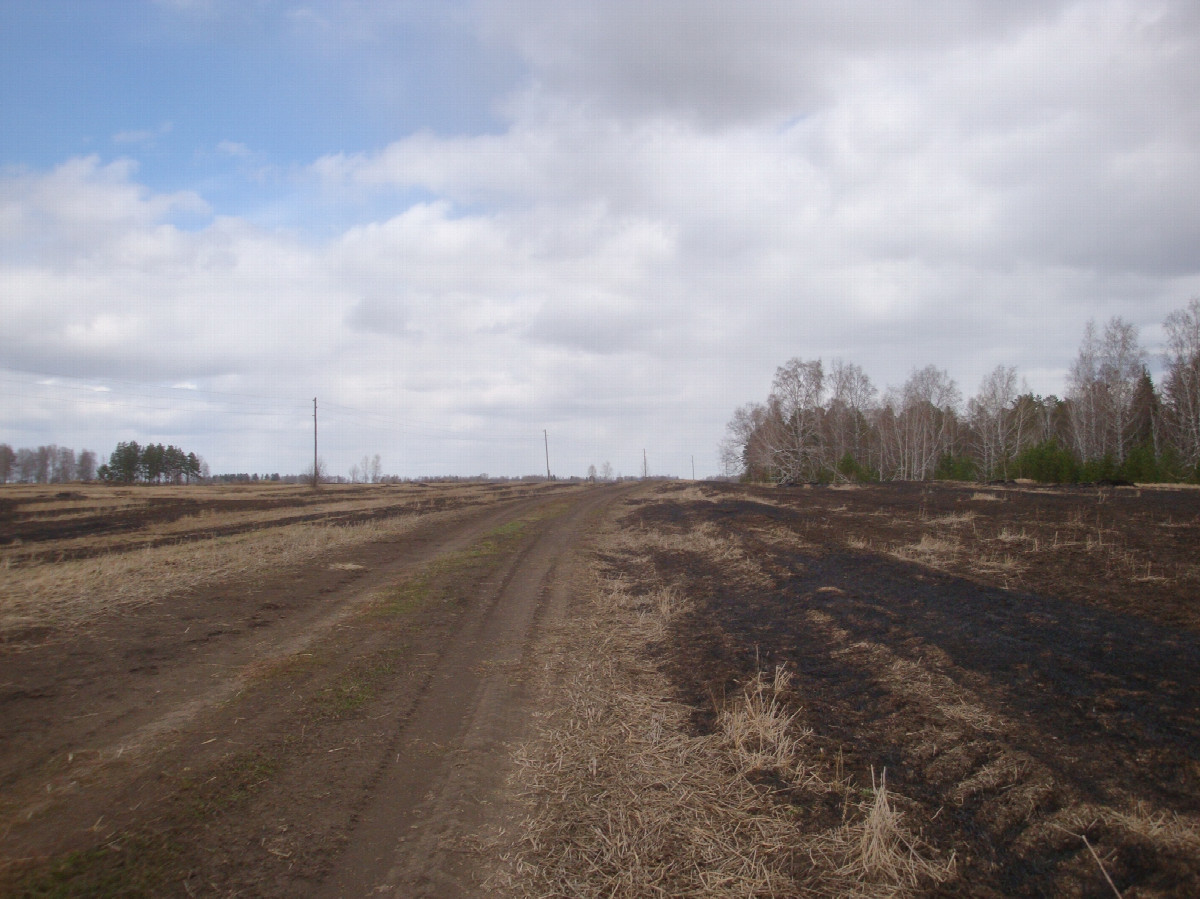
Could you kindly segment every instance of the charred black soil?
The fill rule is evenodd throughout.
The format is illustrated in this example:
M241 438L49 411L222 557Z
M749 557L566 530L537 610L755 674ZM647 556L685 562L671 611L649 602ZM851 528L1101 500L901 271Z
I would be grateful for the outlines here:
M950 895L1113 895L1106 874L1123 895L1200 895L1200 636L1195 550L1200 546L1200 492L881 486L853 490L704 487L704 501L666 488L628 516L629 527L678 532L709 526L739 544L773 583L749 582L734 570L691 553L658 551L644 580L677 585L695 600L659 650L681 696L694 705L696 730L711 728L717 708L759 672L783 664L793 675L791 696L821 764L840 766L865 787L882 771L925 841L956 857L956 878L932 890ZM796 797L798 817L814 829L837 823L839 809L812 807L811 797Z

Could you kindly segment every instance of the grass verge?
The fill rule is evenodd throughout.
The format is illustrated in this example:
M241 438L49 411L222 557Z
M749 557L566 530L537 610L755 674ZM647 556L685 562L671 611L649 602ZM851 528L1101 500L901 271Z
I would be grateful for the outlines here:
M857 790L841 771L808 751L808 736L784 669L757 674L734 699L717 710L718 725L712 733L694 734L691 707L670 699L671 687L649 650L670 634L671 620L689 607L686 595L670 586L638 587L624 572L651 570L645 551L697 552L752 575L753 561L709 526L695 533L625 532L611 535L600 551L610 567L596 566L596 583L586 607L558 634L559 656L548 713L539 738L519 750L516 762L530 812L520 837L506 847L508 863L489 886L510 895L746 897L790 895L891 896L912 894L951 877L954 857L942 858L913 833L882 775L870 790ZM816 821L807 807L829 807L831 797L844 813L837 825Z

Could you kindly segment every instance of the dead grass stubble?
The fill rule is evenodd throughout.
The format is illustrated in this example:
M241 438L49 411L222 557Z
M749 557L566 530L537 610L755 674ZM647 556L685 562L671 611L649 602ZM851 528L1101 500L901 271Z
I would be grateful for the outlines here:
M366 541L412 528L418 519L415 515L356 525L302 524L195 542L25 568L0 569L0 632L35 626L79 626L102 612L145 604L171 594L241 578L300 563L354 543Z
M518 777L532 813L491 886L512 895L539 896L897 896L951 876L955 861L936 862L906 829L881 777L871 792L853 790L848 781L825 776L804 760L805 739L810 735L784 701L789 679L785 669L756 676L720 714L717 732L696 737L689 733L690 708L667 698L671 686L646 653L647 646L663 638L672 617L687 607L686 595L669 587L639 594L624 580L600 573L590 613L568 623L561 634L560 665L571 672L536 740L517 751ZM791 791L841 792L848 819L841 827L815 834L802 832L789 803L747 775L769 773ZM624 536L611 540L608 549L641 543ZM741 556L726 545L724 557Z

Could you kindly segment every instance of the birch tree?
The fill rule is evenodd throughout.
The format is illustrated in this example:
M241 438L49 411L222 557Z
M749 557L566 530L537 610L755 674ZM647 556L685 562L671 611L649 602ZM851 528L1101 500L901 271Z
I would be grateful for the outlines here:
M827 442L829 446L829 457L835 472L848 455L857 465L867 466L871 428L867 419L876 395L876 388L860 366L834 359L830 364L829 381L830 395L826 413Z
M1022 407L1018 404L1017 369L1000 365L983 378L977 395L968 402L969 419L975 433L979 465L988 476L1007 477L1007 462L1016 455L1022 428Z
M1137 328L1115 316L1106 326L1102 336L1097 334L1094 322L1088 322L1079 353L1068 378L1068 398L1071 402L1071 419L1076 452L1083 463L1110 457L1119 465L1125 460L1130 441L1129 421L1133 397L1144 365L1144 352L1138 343Z
M890 423L891 437L896 478L906 480L924 480L932 477L940 457L953 452L958 408L961 403L961 393L947 372L931 365L912 373L898 397L893 396L892 404L899 406Z
M778 368L772 386L770 404L777 413L780 427L772 435L771 453L773 463L784 481L810 480L817 477L826 461L821 439L822 431L824 384L824 371L820 360L806 361L795 358Z
M1194 472L1200 465L1200 299L1192 299L1185 308L1172 312L1164 322L1167 340L1166 375L1163 385L1165 413L1173 442L1183 462Z

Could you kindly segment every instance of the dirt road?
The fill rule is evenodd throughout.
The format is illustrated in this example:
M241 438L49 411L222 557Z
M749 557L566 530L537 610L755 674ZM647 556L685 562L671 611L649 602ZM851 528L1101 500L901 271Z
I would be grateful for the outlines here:
M577 552L620 489L563 488L509 501L424 516L411 529L285 570L100 617L81 630L54 629L0 652L0 848L0 893L21 895L172 894L461 896L478 892L487 871L479 847L507 820L503 786L512 742L523 737L533 714L522 673L536 663L542 626L560 613L577 575Z

